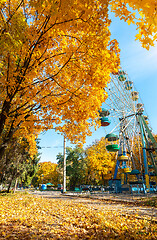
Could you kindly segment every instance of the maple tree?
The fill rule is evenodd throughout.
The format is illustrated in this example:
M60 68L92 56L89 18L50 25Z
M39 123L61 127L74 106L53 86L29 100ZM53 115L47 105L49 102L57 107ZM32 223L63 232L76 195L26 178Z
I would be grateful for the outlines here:
M0 80L1 90L1 101L0 124L1 147L0 152L3 153L5 146L10 140L13 135L23 135L31 142L31 138L30 133L38 134L42 130L48 129L53 127L53 123L57 124L57 130L65 132L65 135L73 141L74 139L83 140L89 132L88 126L92 126L98 116L98 110L105 99L104 88L110 77L110 72L115 71L119 64L119 51L117 41L110 41L110 32L108 28L110 21L107 16L108 8L107 0L102 9L101 2L90 1L91 7L88 5L88 1L52 1L48 0L38 1L10 0L1 2L0 6L1 12L0 18L1 22L0 40L1 48L1 75ZM88 122L89 117L94 121Z
M107 140L104 139L106 138L101 138L101 140L96 142L86 149L86 159L88 167L87 170L87 176L88 182L90 181L94 181L97 183L105 185L106 181L107 180L111 178L113 174L116 162L116 158L115 153L110 153L106 150Z
M0 156L3 156L5 149L12 137L25 137L31 144L40 132L54 127L73 142L84 142L87 134L90 134L90 126L95 126L99 123L98 114L101 105L105 100L107 96L104 89L107 83L110 79L110 73L116 72L120 63L118 44L116 40L111 40L109 26L111 21L108 16L109 6L115 14L129 23L136 23L140 32L135 37L141 41L143 46L147 48L156 40L156 0L149 3L145 0L138 1L136 0L67 0L58 1L48 0L0 0L0 91ZM141 18L136 18L134 12L128 10L128 6L139 12Z
M140 41L143 47L149 50L150 46L154 46L156 42L157 38L157 9L156 0L146 1L148 0L139 0L141 1L135 0L111 0L110 3L111 7L111 11L115 12L115 16L118 16L122 21L122 19L128 23L130 25L131 23L136 25L137 27L136 31L137 29L136 40Z
M38 164L38 170L35 176L36 179L37 177L37 180L38 184L42 184L42 183L46 184L47 183L51 183L55 185L56 186L57 186L59 175L59 173L57 169L57 164L50 162L42 162Z

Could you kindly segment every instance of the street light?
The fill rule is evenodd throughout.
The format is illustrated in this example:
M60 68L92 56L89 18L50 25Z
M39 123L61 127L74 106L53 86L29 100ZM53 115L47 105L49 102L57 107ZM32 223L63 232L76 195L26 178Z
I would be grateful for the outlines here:
M63 147L62 145L63 149L63 193L67 192L66 191L66 139L63 135ZM51 147L40 147L43 148L53 148ZM54 127L53 129L55 129ZM57 147L58 149L58 146Z
M63 193L67 192L66 191L66 140L64 136L63 143Z

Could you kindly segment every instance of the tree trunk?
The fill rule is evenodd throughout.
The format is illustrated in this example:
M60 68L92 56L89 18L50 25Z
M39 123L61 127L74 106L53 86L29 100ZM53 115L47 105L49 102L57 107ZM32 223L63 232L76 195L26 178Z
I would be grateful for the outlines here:
M5 152L5 148L7 147L0 147L0 160L1 160Z
M15 176L15 172L14 172L10 181L8 187L7 193L9 193L10 188L13 180L16 175Z
M10 181L8 186L7 193L9 193L12 182L13 179L10 180L12 181Z
M15 181L14 192L15 194L16 190L18 181L18 176Z
M10 96L6 96L9 97L9 101L5 100L3 104L2 110L0 116L0 133L1 135L4 129L5 124L7 117L7 116L9 112L10 108L11 104L10 106L11 103Z

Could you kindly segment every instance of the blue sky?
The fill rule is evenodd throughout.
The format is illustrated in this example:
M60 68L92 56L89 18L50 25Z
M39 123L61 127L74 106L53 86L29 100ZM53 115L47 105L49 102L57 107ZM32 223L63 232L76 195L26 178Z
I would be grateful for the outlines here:
M149 118L149 122L153 130L153 132L157 134L157 45L149 50L143 49L138 41L135 41L136 26L127 24L112 16L112 23L110 28L112 33L112 39L116 38L118 40L121 51L121 65L123 69L128 73L129 77L134 83L136 88L139 93L142 100L144 104L145 109ZM41 162L47 161L56 162L56 156L59 152L63 152L63 137L59 134L55 133L55 130L50 130L44 134L40 134L40 145L42 148L40 152L41 154ZM106 132L100 127L93 135L87 138L86 146L106 135ZM69 141L66 146L71 146Z

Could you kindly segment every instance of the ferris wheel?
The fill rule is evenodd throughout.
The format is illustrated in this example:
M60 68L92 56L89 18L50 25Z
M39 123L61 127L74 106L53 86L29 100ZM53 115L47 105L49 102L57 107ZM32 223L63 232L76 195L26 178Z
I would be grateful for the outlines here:
M110 82L105 90L108 94L108 97L100 113L101 126L105 127L110 125L111 131L106 135L106 139L111 143L106 146L107 150L111 152L117 152L117 161L114 174L114 178L115 180L120 173L121 183L126 185L128 182L128 177L135 175L138 183L143 183L145 186L145 191L150 191L151 188L157 185L156 177L157 175L157 144L153 136L151 128L148 121L148 117L145 110L144 105L139 95L139 92L135 88L134 84L129 78L128 74L125 71L121 70L116 74L112 74Z

